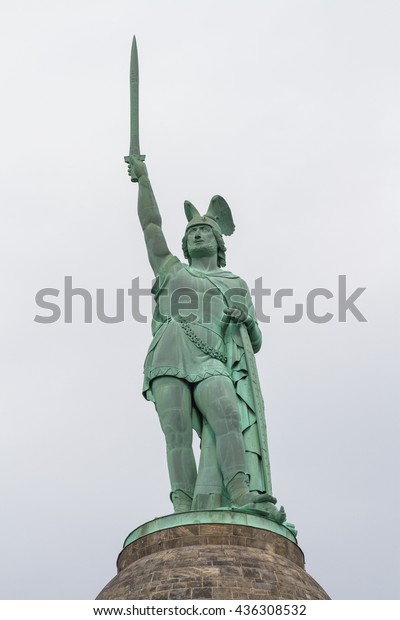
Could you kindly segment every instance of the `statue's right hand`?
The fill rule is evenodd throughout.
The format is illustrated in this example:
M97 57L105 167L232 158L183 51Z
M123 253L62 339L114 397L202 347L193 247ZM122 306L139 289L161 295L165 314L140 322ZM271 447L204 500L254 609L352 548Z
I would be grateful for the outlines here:
M138 180L142 176L148 176L147 168L144 162L140 159L132 155L127 158L128 168L128 173L130 177L135 176Z

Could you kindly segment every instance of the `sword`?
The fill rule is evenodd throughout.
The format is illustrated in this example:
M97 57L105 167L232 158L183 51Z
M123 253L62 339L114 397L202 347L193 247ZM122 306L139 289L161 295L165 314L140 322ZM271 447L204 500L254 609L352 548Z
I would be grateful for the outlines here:
M134 36L132 41L130 69L130 144L129 155L124 157L124 161L128 164L128 172L130 175L132 182L137 182L138 180L133 171L134 165L134 158L144 161L145 159L145 155L140 154L139 137L139 73L136 37Z
M240 323L240 335L243 343L245 359L254 400L258 434L260 443L262 470L264 475L265 489L266 493L272 494L271 474L269 456L266 424L264 410L264 403L261 390L257 368L254 354L246 326Z

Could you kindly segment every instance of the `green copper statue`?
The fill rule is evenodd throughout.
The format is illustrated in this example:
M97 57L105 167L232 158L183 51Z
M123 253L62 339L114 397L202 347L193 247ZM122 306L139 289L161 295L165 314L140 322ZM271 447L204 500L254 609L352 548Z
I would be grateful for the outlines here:
M143 391L146 398L154 402L166 440L168 468L171 486L171 498L175 512L229 508L254 512L279 523L285 522L285 511L276 507L276 499L272 496L263 405L254 358L261 345L261 334L247 285L241 278L224 269L226 251L223 236L232 234L235 228L229 206L221 196L213 196L206 215L202 216L190 202L185 201L185 211L188 222L183 240L183 252L188 264L181 261L169 251L163 232L161 217L139 146L138 129L138 73L136 43L134 39L131 60L131 139L130 154L125 158L132 181L139 182L138 215L144 234L150 264L156 277L152 291L156 302L152 325L153 338L145 361ZM201 454L198 472L192 448L193 428L201 437Z

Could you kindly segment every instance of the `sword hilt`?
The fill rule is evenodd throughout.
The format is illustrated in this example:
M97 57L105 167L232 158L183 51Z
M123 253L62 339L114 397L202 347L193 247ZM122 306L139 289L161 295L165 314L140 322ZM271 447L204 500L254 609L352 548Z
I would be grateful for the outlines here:
M145 155L138 154L136 155L129 155L124 157L124 161L128 164L128 173L131 179L131 182L138 182L138 178L136 176L133 171L134 169L134 160L137 159L141 161L145 161Z

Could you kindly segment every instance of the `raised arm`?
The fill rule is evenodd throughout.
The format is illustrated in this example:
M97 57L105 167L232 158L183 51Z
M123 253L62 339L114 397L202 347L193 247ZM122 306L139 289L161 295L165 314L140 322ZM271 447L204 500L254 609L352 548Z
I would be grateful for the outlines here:
M134 172L138 179L139 190L138 197L138 215L144 234L150 265L157 276L162 265L171 254L168 248L162 229L162 222L161 217L148 175L146 165L141 160L134 158Z

